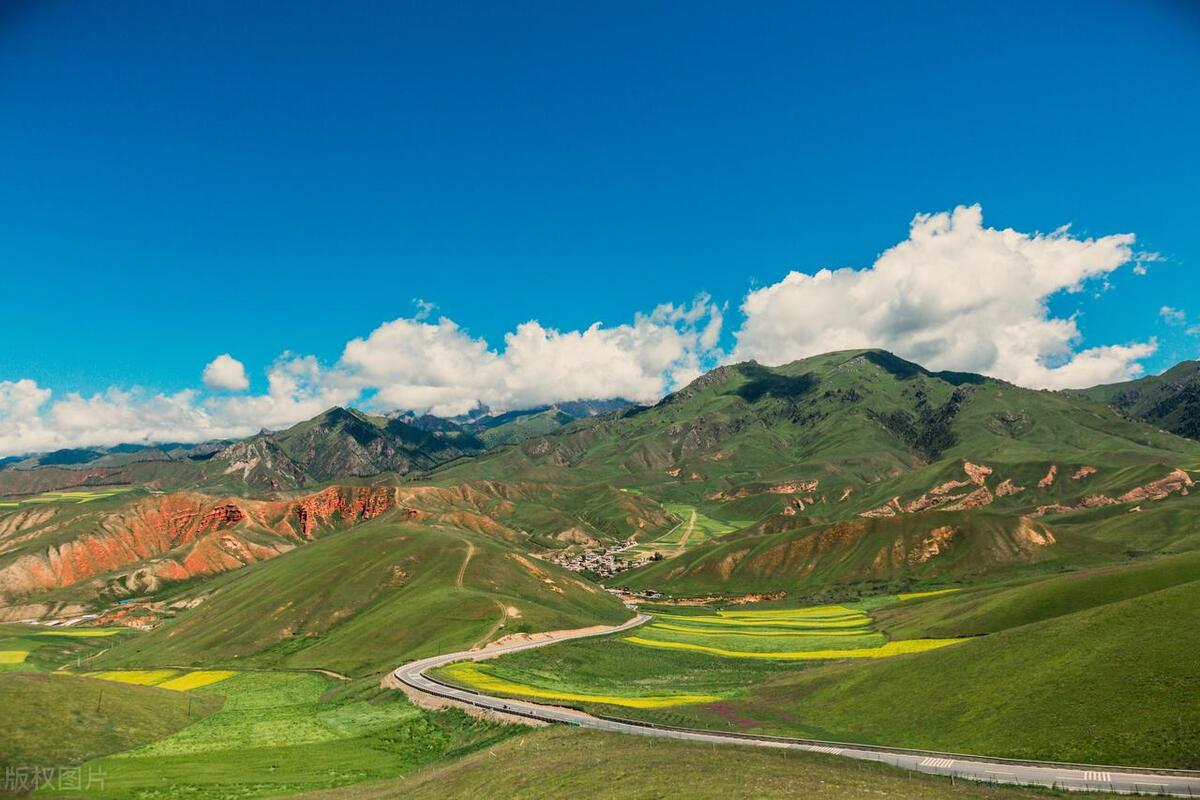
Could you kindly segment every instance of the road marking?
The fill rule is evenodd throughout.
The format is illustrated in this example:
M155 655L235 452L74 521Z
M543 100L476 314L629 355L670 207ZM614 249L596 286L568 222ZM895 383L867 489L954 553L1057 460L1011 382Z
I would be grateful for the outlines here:
M836 755L841 755L845 750L842 748L826 746L811 746L807 748L809 751Z
M924 759L920 762L920 766L935 768L950 768L954 763L954 759L938 758L929 757Z
M1100 782L1111 782L1111 773L1107 772L1091 771L1086 771L1082 774L1085 781Z

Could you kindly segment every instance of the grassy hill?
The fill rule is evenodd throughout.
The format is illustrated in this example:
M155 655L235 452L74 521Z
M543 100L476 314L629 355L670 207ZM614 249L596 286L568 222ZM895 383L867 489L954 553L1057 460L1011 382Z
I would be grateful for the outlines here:
M1158 375L1120 383L1103 385L1070 393L1108 404L1126 415L1188 438L1200 439L1200 361L1185 361Z
M0 739L0 768L44 768L55 774L61 770L104 755L137 747L169 735L216 711L222 705L219 697L186 694L152 687L115 683L77 676L28 672L0 672L0 707L4 708L5 733Z
M555 728L518 737L448 764L432 767L402 779L297 796L297 800L386 800L400 796L414 800L489 797L574 799L580 797L603 799L686 797L701 800L725 800L736 797L775 799L818 796L826 800L875 800L879 798L904 798L908 800L952 800L959 798L1014 800L1068 796L1067 793L1001 788L900 771L884 765L855 762L819 754L774 752L758 748L708 745L560 728Z
M1200 706L1186 700L1200 693L1200 632L1194 623L1200 613L1200 583L1193 582L1006 630L942 650L860 665L835 664L777 679L749 690L747 698L731 702L725 712L730 718L754 719L754 728L823 738L1009 756L1107 764L1123 764L1194 769L1200 767Z
M456 710L433 713L418 710L397 693L380 690L373 681L335 683L323 675L271 672L241 673L215 686L207 701L223 701L219 711L171 735L155 739L134 750L88 763L85 767L104 774L103 787L80 791L39 790L35 798L110 798L151 797L166 800L272 797L314 789L323 793L345 784L389 778L502 741L517 730L473 719ZM207 699L199 692L190 692L195 701ZM184 694L150 689L165 694Z
M653 563L618 577L617 584L635 589L657 589L680 595L771 593L781 591L794 595L816 594L839 586L858 592L901 591L920 582L958 582L977 579L999 570L1045 570L1072 563L1118 557L1120 551L1071 535L1055 536L1047 526L1012 515L981 511L934 512L880 518L859 518L826 524L815 524L803 517L774 516L744 531L715 539L675 558Z
M630 613L602 589L554 566L531 559L514 546L488 536L437 524L410 524L396 511L268 562L260 563L218 580L206 602L136 640L113 649L95 662L102 665L248 665L296 668L320 667L357 675L375 673L413 658L469 647L511 633L560 629L623 621Z

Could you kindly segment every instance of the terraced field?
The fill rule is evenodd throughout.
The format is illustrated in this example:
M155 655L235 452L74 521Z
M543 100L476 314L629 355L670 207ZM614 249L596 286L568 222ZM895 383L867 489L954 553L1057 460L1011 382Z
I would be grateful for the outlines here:
M434 676L453 684L494 694L559 701L583 707L606 706L645 710L714 703L734 696L753 682L782 669L795 669L797 665L845 659L877 659L927 651L967 641L959 638L891 640L873 628L872 619L864 609L848 604L791 609L701 611L697 613L660 612L631 635L564 646L568 648L619 650L609 661L618 668L602 678L591 671L573 674L538 665L519 654L487 662L461 662L434 671ZM678 654L687 662L674 674L675 684L654 674L670 661L667 653ZM683 673L703 677L697 686L683 683ZM662 662L647 670L641 665L656 661ZM640 651L657 651L641 657Z
M637 646L674 650L684 650L722 657L785 660L825 660L849 658L880 658L935 649L964 641L956 638L887 641L884 635L873 630L871 619L864 611L850 606L834 605L786 610L720 611L710 615L658 614L653 622L623 640Z

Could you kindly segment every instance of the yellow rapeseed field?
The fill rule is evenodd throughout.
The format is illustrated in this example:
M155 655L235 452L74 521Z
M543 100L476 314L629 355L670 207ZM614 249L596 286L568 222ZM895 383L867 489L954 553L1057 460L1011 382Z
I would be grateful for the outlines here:
M629 643L654 648L692 651L727 657L784 660L805 660L859 658L884 658L904 654L923 652L963 642L967 638L902 640L889 642L879 647L842 650L821 650L782 652L757 652L734 650L690 643L653 640L635 636L623 639Z
M695 624L746 627L754 626L763 627L792 628L860 628L870 625L870 618L861 614L843 619L799 618L785 618L781 617L762 619L747 617L698 616L659 614L656 618L671 620L677 622L690 622Z
M177 691L187 691L211 685L227 679L237 674L233 671L226 671L214 670L212 671L195 671L170 679L158 684L158 688L170 689Z
M28 651L18 650L11 650L7 651L0 651L0 664L9 665L24 663L28 655Z
M56 629L39 631L35 635L44 636L53 636L85 638L100 637L105 637L115 635L121 632L119 629L73 628Z
M177 674L177 670L167 669L163 670L120 670L92 673L90 677L117 682L141 685L156 685L171 678Z
M840 617L861 616L862 612L840 605L828 605L789 609L751 610L741 611L722 610L717 612L722 617L755 619L762 618L779 618Z
M948 588L946 589L935 590L920 592L902 593L897 595L898 599L902 601L942 595L961 591L961 589L955 588Z
M716 695L677 695L629 697L576 693L545 689L512 682L490 674L474 662L458 662L444 668L444 674L461 684L484 691L504 693L542 699L598 703L636 708L659 708L687 704L713 702L721 698Z
M863 629L793 630L730 630L708 629L701 626L689 626L666 623L654 623L648 627L678 632L689 633L707 636L747 636L770 637L827 637L831 636L850 637L867 635L871 632Z

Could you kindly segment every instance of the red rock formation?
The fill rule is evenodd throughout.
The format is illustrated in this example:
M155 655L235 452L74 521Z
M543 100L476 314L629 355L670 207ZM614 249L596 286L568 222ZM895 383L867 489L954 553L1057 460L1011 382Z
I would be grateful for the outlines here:
M788 482L769 487L765 490L767 493L780 494L794 494L815 492L819 486L819 479L815 480L807 481L800 480Z
M379 516L394 504L394 491L387 487L331 487L321 492L304 498L297 502L294 511L300 531L306 539L311 539L314 530L320 524L328 524L336 513L345 524L352 524Z
M959 534L959 530L953 526L942 526L932 530L925 538L908 552L905 560L908 565L913 566L925 563L930 559L942 553Z
M217 501L203 495L180 493L141 498L118 509L70 519L75 538L56 539L42 550L29 552L0 567L0 601L96 580L97 590L123 595L157 591L161 584L224 572L279 555L295 546L293 539L311 538L315 527L335 521L347 526L377 516L393 506L393 489L372 487L332 488L295 502ZM45 512L39 511L39 520L46 522ZM251 529L258 531L253 537L245 534Z
M1077 481L1085 478L1097 472L1097 468L1091 466L1083 465L1072 474L1071 479Z
M1177 491L1186 495L1189 487L1193 486L1194 482L1188 473L1181 469L1175 469L1165 477L1128 491L1118 498L1119 502L1137 502L1145 500L1160 500Z
M973 484L980 486L984 486L985 480L992 472L992 468L982 465L977 465L965 460L963 466L965 472Z
M1016 485L1011 479L1006 479L997 486L995 493L997 497L1012 496L1025 491L1025 487Z
M992 493L986 486L982 486L956 502L942 507L941 510L948 511L977 509L991 504L994 500Z
M1046 488L1054 484L1057 474L1057 464L1051 464L1045 476L1037 482L1038 488Z

